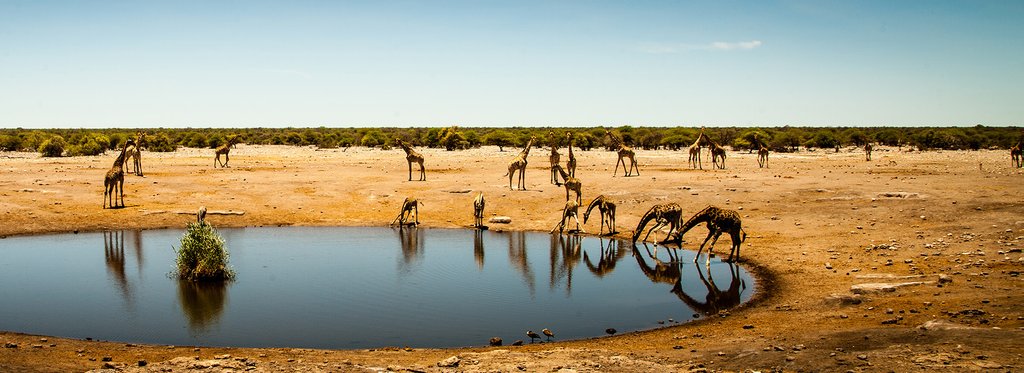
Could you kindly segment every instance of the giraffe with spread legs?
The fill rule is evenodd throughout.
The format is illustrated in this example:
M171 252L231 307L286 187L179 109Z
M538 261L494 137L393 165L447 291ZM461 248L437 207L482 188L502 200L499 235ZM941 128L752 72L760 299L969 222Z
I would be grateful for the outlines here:
M560 169L560 155L558 151L558 140L556 137L555 133L552 131L548 133L551 140L550 149L551 147L551 152L549 156L550 168L551 183L557 185L562 185L558 178L559 174L558 169Z
M135 145L129 147L127 151L126 158L127 159L131 158L133 161L133 173L137 176L143 176L141 161L141 149L144 139L146 135L144 132L138 132L134 140Z
M221 167L228 167L229 157L229 153L232 147L241 141L239 136L233 136L228 139L225 144L219 147L215 151L215 169L219 163ZM221 164L220 159L221 155L224 155L225 160Z
M1022 141L1018 141L1016 145L1010 148L1011 159L1014 167L1020 168L1024 166L1024 154L1022 154Z
M617 148L617 152L618 158L615 170L612 172L614 177L617 172L619 164L622 164L625 173L624 176L632 176L632 170L636 168L636 176L640 175L638 164L635 158L635 153L631 147L625 145L622 140L615 135L611 131L606 131L606 134L612 142L614 148ZM627 167L625 159L630 159L630 163Z
M866 161L871 161L871 157L873 149L873 145L869 142L867 142L864 147L865 155L866 157Z
M566 133L568 148L568 159L566 168L569 176L571 177L575 177L577 164L577 160L573 152L573 142L574 140L572 132L568 132Z
M582 189L581 181L577 178L571 176L559 166L557 166L556 170L563 179L566 192L566 200L569 200L570 191L574 191L576 194L576 200L578 204L582 204L581 193L581 187Z
M527 158L533 143L536 139L535 137L531 137L527 143L525 148L508 164L508 172L505 176L509 176L509 186L510 190L514 190L512 187L512 180L514 177L517 170L519 172L519 176L517 186L520 190L526 190L525 184L525 171L527 167Z
M576 231L586 233L584 229L581 226L578 217L578 212L579 204L574 200L568 200L565 204L560 222L552 229L550 233L554 233L555 231L564 232L566 222L568 222L570 218L574 219L576 223Z
M418 199L406 197L403 203L399 215L390 223L391 227L397 224L400 226L409 225L416 226L420 223L418 217L418 206L423 204L417 200ZM410 219L414 219L411 222Z
M416 151L408 144L396 137L395 141L405 152L408 165L408 181L412 181L412 169L413 163L417 163L419 167L420 171L419 181L426 181L424 162L424 158L423 155Z
M652 232L667 225L669 226L669 232L665 239L662 243L670 241L673 233L677 231L681 222L682 209L677 203L669 203L667 204L656 204L643 215L634 232L632 238L632 242L637 242L640 235L646 227L651 221L655 221L655 225L648 230L643 240L646 241Z
M713 206L709 206L688 219L679 232L678 240L682 240L684 234L699 224L705 223L709 231L708 235L701 244L695 257L694 262L698 260L700 253L710 239L712 244L708 247L708 253L707 262L709 265L714 246L722 233L729 233L732 241L732 245L729 257L726 261L730 262L734 260L738 262L740 255L740 244L746 239L746 233L743 229L741 219L739 215L735 210L723 209Z
M607 234L612 234L616 233L615 226L615 220L616 204L610 201L603 195L598 195L588 206L584 214L584 225L588 220L591 212L595 207L598 208L601 218L601 225L599 230L599 234L602 234L604 230L604 226L607 224L609 230Z
M128 147L136 145L133 140L128 139L123 146L121 152L114 162L112 168L106 173L104 183L104 200L103 205L104 209L108 207L112 208L117 207L124 207L124 202L123 197L124 193L123 189L124 181L124 169L123 165L126 157ZM120 197L120 203L118 203L118 194Z
M473 203L474 209L474 227L479 228L484 227L483 221L484 215L485 201L483 192L479 192L475 198Z

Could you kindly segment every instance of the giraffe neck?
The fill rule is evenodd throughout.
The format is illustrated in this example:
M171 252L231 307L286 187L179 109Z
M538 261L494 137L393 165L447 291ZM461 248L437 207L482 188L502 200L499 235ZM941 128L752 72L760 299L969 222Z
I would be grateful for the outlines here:
M685 234L689 230L701 223L708 222L712 219L712 210L715 207L708 207L703 210L692 217L685 223L681 230L681 234Z

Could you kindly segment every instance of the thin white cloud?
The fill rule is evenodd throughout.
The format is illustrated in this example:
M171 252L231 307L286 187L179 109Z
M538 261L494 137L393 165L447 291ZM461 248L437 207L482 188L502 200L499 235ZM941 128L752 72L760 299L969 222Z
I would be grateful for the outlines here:
M728 42L715 42L711 44L711 48L718 50L747 50L757 48L761 46L762 42L758 40L754 40L752 41L736 42L732 43Z
M670 43L644 43L638 46L638 50L644 53L655 54L669 54L680 53L688 51L722 51L749 50L761 47L764 42L757 40L752 41L730 42L714 42L707 44L692 44Z

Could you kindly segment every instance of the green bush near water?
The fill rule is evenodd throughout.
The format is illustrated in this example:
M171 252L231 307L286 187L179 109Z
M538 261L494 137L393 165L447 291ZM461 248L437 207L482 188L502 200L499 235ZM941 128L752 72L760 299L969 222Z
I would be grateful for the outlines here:
M224 244L224 240L210 224L206 223L190 222L181 241L181 246L177 250L177 261L176 265L179 277L186 280L196 281L219 280L229 280L234 278L234 271L228 267L229 256Z

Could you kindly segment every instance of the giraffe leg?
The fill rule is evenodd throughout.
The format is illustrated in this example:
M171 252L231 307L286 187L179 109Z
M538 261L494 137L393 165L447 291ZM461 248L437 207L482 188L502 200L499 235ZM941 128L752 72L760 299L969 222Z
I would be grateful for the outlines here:
M425 171L425 167L423 163L421 161L420 164L420 171L421 177L420 181L426 181Z
M412 162L410 161L407 162L408 166L408 181L412 181L411 177L412 169Z
M227 164L229 163L230 156L229 158L229 153L225 153L225 158L224 167L231 167Z
M734 261L738 262L740 257L740 246L741 240L739 230L734 231L730 232L730 236L732 243L732 247L730 251L729 260L726 260L730 262ZM735 259L733 258L735 253Z
M573 214L573 218L575 219L576 223L576 229L579 233L580 232L586 233L584 228L581 225L578 218L578 214Z
M722 233L721 231L716 229L714 233L714 237L708 249L707 265L708 264L709 264L713 252L714 246L721 235Z
M714 231L713 230L709 230L709 232L707 236L703 242L700 245L694 259L694 263L696 263L702 250L707 243L712 237L714 233ZM708 254L708 258L710 258L711 250L709 247Z

